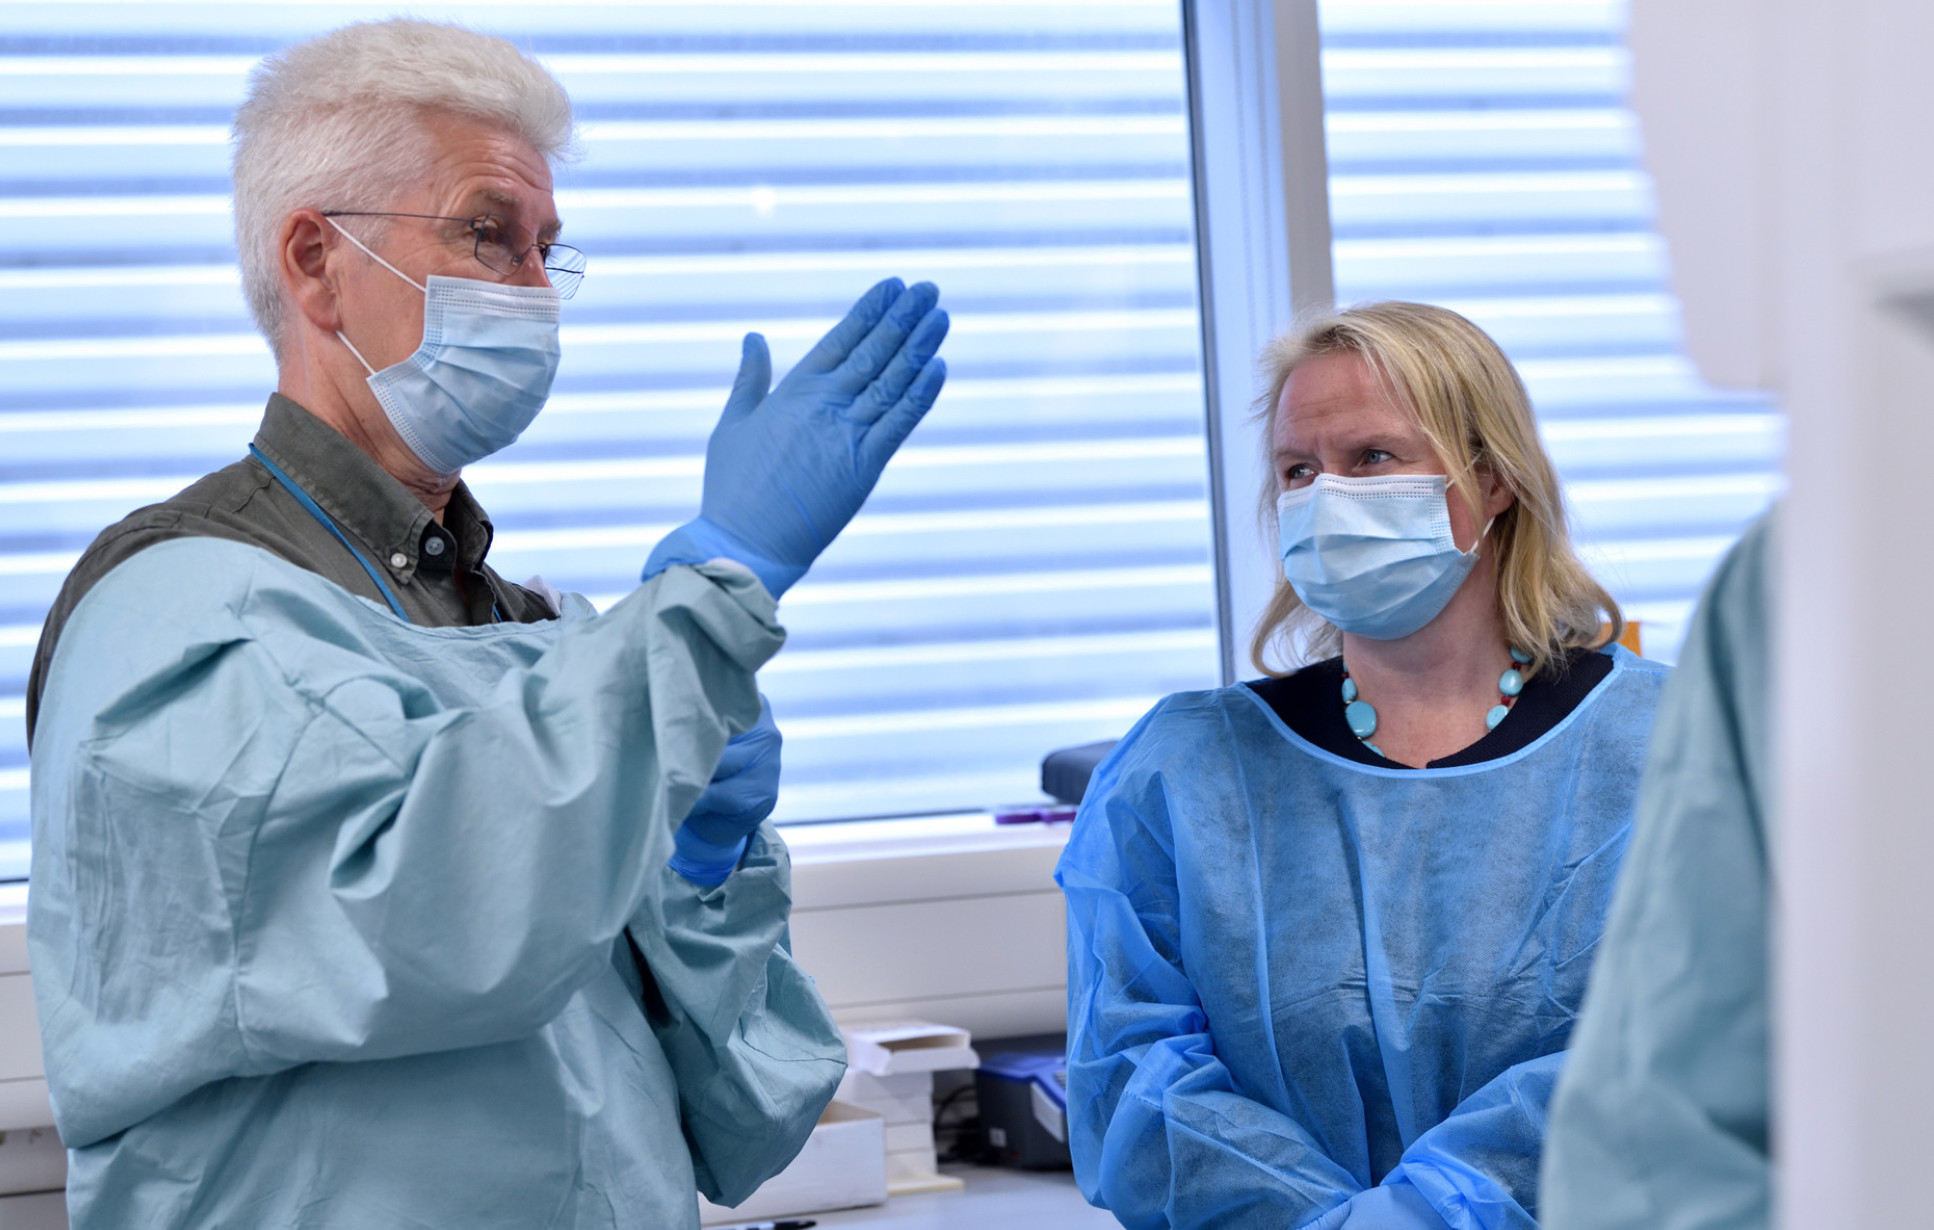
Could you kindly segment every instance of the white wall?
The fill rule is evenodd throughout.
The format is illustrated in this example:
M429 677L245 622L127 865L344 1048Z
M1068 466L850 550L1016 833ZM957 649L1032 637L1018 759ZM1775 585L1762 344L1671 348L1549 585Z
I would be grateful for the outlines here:
M21 905L11 918L0 911L0 1132L48 1125L53 1123L40 1056L40 1041L27 957L23 893ZM4 1166L0 1164L0 1191L6 1191Z
M20 1194L57 1191L65 1185L67 1157L52 1127L53 1118L44 1079L38 1027L29 972L24 920L26 895L22 886L0 886L0 1230L37 1230L65 1226L64 1206L58 1196L46 1198Z
M980 1038L1061 1032L1066 1022L1065 906L1051 874L1067 837L1068 825L997 827L985 816L903 822L867 823L793 827L786 834L794 856L793 949L842 1023L903 1018L925 1019L967 1028Z

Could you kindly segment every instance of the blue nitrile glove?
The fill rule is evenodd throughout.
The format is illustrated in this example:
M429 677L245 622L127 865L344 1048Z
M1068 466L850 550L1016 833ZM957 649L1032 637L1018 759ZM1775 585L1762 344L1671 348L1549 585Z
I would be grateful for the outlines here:
M729 740L709 784L676 832L669 868L693 883L709 888L723 882L734 871L743 855L750 835L774 810L780 774L782 740L767 700L761 695L761 714L755 726Z
M945 363L935 355L950 326L933 284L920 282L908 290L897 277L875 285L773 389L766 339L754 332L744 338L742 362L725 410L708 443L700 515L658 542L642 574L647 580L671 566L727 557L752 569L775 599L796 582L861 507L894 452L933 404L945 380Z

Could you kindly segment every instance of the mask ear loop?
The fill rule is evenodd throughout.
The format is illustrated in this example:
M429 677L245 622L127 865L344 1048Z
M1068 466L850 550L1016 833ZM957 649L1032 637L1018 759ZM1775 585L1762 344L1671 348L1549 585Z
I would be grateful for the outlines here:
M334 228L365 254L421 292L428 294L427 287L411 278L385 260L337 223L334 218L326 218Z
M1496 518L1494 517L1487 521L1469 551L1462 553L1463 555L1474 559L1481 558L1481 550L1492 528L1495 524Z
M345 238L370 258L427 296L428 288L410 277L381 257L345 229L335 219L324 216L326 220ZM358 360L370 376L376 376L376 370L347 338L340 329L334 334Z
M365 368L368 375L372 377L376 375L376 371L346 337L341 330L337 330L335 335L350 352Z
M1497 517L1493 516L1487 520L1469 551L1463 554L1478 558L1481 549L1487 539L1490 532L1496 523ZM1473 513L1477 511L1475 504L1468 505Z

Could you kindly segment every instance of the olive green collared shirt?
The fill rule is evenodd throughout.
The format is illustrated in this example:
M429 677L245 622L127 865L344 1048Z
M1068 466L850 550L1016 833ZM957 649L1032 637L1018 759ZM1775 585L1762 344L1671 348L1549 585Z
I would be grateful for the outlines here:
M550 600L531 590L505 581L484 562L494 534L491 523L462 482L452 491L441 526L415 495L345 437L294 402L278 394L270 396L254 445L305 490L380 574L413 624L442 627L480 625L500 621L532 622L556 617ZM213 536L258 546L376 603L388 603L352 553L251 455L204 478L167 501L137 511L100 534L71 571L46 620L29 677L25 712L30 742L47 673L62 628L82 598L109 571L148 546L179 537Z

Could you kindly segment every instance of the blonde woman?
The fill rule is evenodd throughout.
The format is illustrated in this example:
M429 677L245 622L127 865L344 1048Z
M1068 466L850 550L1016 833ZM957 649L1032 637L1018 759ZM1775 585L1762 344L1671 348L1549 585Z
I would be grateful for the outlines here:
M1058 872L1069 905L1071 1146L1082 1191L1130 1227L1532 1227L1546 1105L1611 897L1664 669L1611 645L1622 616L1571 549L1560 490L1521 381L1491 339L1456 313L1421 305L1383 302L1320 318L1271 346L1265 422L1285 575L1251 647L1264 681L1166 699L1098 769ZM1291 653L1312 663L1289 673L1270 665Z

